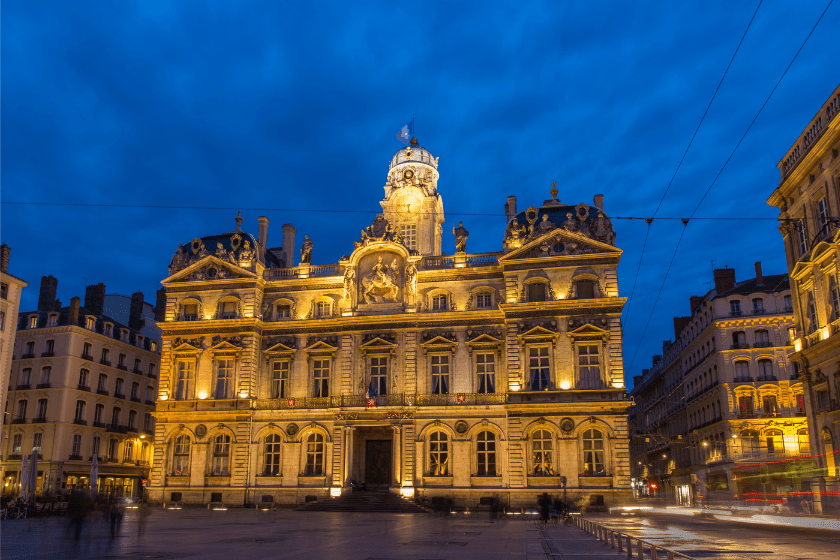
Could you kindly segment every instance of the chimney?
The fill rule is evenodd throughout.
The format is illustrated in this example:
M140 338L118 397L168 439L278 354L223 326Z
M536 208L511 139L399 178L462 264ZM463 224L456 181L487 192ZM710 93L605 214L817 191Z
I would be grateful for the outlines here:
M165 320L166 308L166 288L162 288L156 291L156 302L154 310L155 317L155 321L159 322L163 322Z
M755 263L756 283L757 286L764 286L763 276L762 271L761 263L760 261Z
M509 223L516 214L516 196L507 196L507 202L505 205L505 211Z
M142 313L144 305L144 297L143 293L138 291L132 294L131 299L128 326L132 329L138 331L141 329Z
M80 304L82 300L78 297L72 297L68 313L68 319L67 324L75 326L79 324Z
M51 276L43 276L41 279L37 311L51 311L56 308L57 286L57 279L50 275Z
M634 383L634 387L640 386L643 381L643 378L644 372L642 376L635 376L633 377Z
M258 219L259 223L258 240L260 247L262 253L267 247L267 232L269 223L270 223L268 218L264 216L260 216Z
M93 314L98 315L102 315L104 310L104 302L106 287L103 283L99 283L99 284L86 287L84 307Z
M0 272L8 273L8 269L10 256L10 249L7 244L3 243L0 247Z
M704 297L702 296L690 296L690 312L693 314L696 309L703 303Z
M735 275L735 270L725 267L722 269L715 269L713 272L715 289L718 295L724 293L734 288L736 282Z
M285 224L282 226L283 232L283 245L282 245L285 255L285 259L286 267L295 267L295 256L294 252L295 248L295 236L296 230L292 224Z
M691 321L691 317L674 317L673 320L675 339L679 339L682 331Z
M603 205L604 195L602 194L596 194L594 197L594 206L600 210L603 210Z

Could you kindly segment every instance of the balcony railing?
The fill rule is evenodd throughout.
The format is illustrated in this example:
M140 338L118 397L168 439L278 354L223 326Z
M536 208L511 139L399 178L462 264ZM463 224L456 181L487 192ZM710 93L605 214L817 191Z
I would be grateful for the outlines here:
M442 395L432 394L396 394L380 395L372 399L367 399L362 395L350 395L316 398L257 399L253 401L253 409L316 409L354 407L413 406L453 406L495 404L504 404L507 400L507 393L455 393Z
M131 396L133 397L130 397L130 401L139 403L142 402L140 398L135 396Z
M44 389L51 388L51 383L40 383L36 385L36 389Z
M127 366L123 364L119 364L115 367L120 370L127 371Z
M155 405L155 401L150 399L146 399L145 402L146 405L154 406Z
M109 394L109 393L107 389L97 389L97 394L108 396Z
M139 368L134 368L132 371L132 373L136 374L141 375L143 374L142 370L138 369Z
M81 356L82 359L86 360L93 361L93 357L89 354L87 354L83 353Z
M122 433L126 433L129 431L129 427L124 425L116 424L108 424L105 428L107 432Z
M83 391L90 392L91 390L90 386L80 384L77 386L77 390Z
M107 366L111 366L111 362L110 360L102 359L100 360L100 364Z
M44 351L46 352L42 352L41 357L51 357L55 356L54 351Z
M750 345L746 343L734 343L730 346L732 350L743 349L749 349Z
M68 458L69 461L80 461L82 460L82 456L77 454L70 454Z
M74 418L73 422L74 424L86 426L87 425L87 421L84 419L78 418Z
M753 382L753 378L751 377L737 377L736 375L734 382L737 383L749 383Z
M756 378L756 381L776 381L778 380L776 376L775 375L772 375L768 376L761 376Z
M92 424L93 427L102 428L103 428L107 425L106 424L100 421L94 421Z
M31 387L31 385L29 384L21 384L16 387L16 390L29 390Z
M33 418L32 422L33 424L38 423L46 423L47 421L46 417L44 416L41 416Z
M26 423L26 419L24 418L15 418L10 422L13 424L24 424Z
M764 341L760 342L755 342L753 346L755 348L765 348L772 347L773 343L769 341Z
M35 358L35 354L33 353L25 353L21 355L21 359L31 359Z
M123 393L115 393L114 396L114 398L123 399L125 399L125 394Z

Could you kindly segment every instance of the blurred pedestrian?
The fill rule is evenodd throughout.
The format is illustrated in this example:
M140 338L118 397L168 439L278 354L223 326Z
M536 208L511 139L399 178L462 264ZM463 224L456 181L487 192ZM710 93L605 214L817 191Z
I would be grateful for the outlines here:
M151 513L151 509L149 505L145 503L140 503L137 508L138 522L138 538L144 536L145 532L146 525L148 518Z
M75 541L77 544L80 538L85 519L90 509L90 504L86 493L79 490L73 490L68 498L67 514L70 521L70 527Z
M549 520L549 511L551 503L551 499L547 493L543 493L538 502L540 515L540 519L543 524L547 524Z
M807 499L808 498L803 498L800 503L800 505L804 513L808 515L810 514L810 505Z
M121 499L112 495L110 501L109 500L108 514L110 521L110 534L113 539L119 531L123 515Z

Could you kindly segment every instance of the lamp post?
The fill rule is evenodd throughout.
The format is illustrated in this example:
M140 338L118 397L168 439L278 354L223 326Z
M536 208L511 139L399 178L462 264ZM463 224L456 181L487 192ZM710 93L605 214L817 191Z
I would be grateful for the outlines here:
M568 507L566 499L567 497L566 489L567 479L565 476L561 476L560 480L564 491L564 497L563 501L564 507L564 514L568 509Z

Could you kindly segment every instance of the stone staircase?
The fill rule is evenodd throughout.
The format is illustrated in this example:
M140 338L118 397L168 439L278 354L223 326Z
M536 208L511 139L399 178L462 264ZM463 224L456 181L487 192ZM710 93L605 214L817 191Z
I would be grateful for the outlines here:
M351 491L348 487L339 498L328 498L313 502L297 508L298 511L325 511L348 512L376 512L399 513L427 513L429 512L413 502L403 498L392 492L386 487L382 488L370 488L366 491Z

